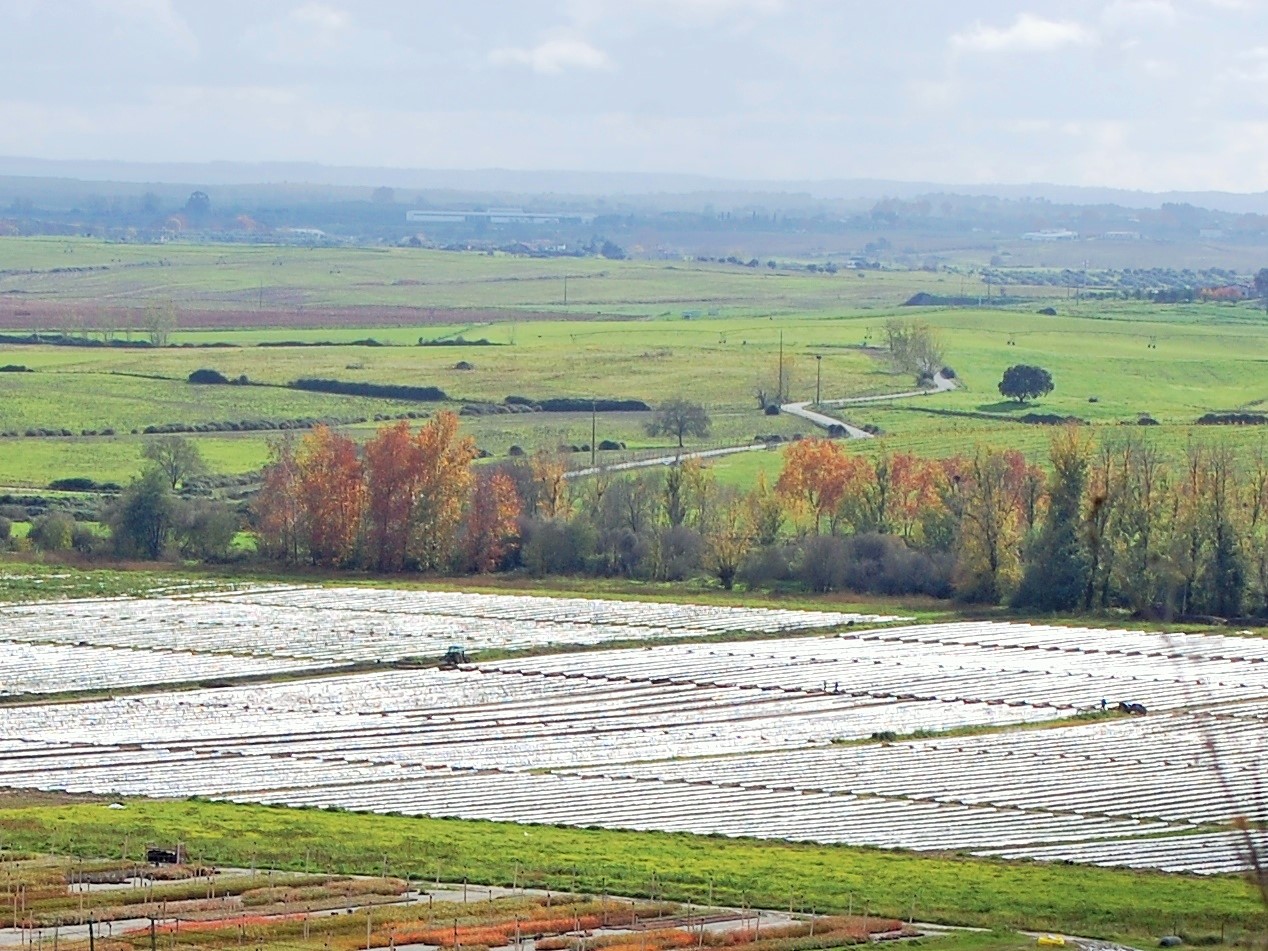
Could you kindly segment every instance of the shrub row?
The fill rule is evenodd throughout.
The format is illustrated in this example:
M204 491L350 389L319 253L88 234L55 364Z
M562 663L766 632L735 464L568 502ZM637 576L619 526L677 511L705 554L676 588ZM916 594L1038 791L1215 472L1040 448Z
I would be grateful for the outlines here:
M1087 421L1075 416L1063 416L1059 414L1041 413L1028 413L1015 418L1018 422L1035 425L1061 425L1072 424L1079 425L1086 424Z
M532 413L541 411L533 405L513 404L473 403L464 405L458 413L462 416L477 416Z
M1268 415L1257 413L1232 412L1224 413L1208 413L1197 419L1196 423L1200 425L1262 425L1268 422Z
M263 348L316 347L356 346L367 347L381 347L389 345L372 338L364 338L355 340L338 342L332 341L310 341L290 340L268 341L260 342L257 346Z
M412 401L445 401L448 397L442 390L433 386L415 386L396 384L383 384L325 379L303 378L293 382L290 386L295 389L332 394Z
M457 338L438 340L427 340L423 338L418 338L418 346L423 347L460 347L483 346L500 346L500 344L495 344L485 338L481 338L473 340L468 340L459 335Z
M51 481L48 485L49 490L66 491L118 491L121 486L116 482L98 482L88 477L66 477Z
M571 397L559 397L534 400L521 396L507 396L504 403L509 406L522 406L531 407L544 412L588 412L593 411L614 412L649 412L651 408L645 401L629 399L591 399Z
M190 384L211 385L249 385L250 381L245 374L232 379L217 370L208 368L200 368L190 373L187 380Z
M191 433L269 431L309 429L319 425L337 426L368 422L367 416L350 416L348 417L307 417L295 419L274 420L268 419L216 422L189 423L177 422L151 425L131 432L145 435Z
M30 438L51 437L98 436L116 436L116 430L112 428L105 428L100 430L92 429L86 429L76 432L63 428L49 428L33 427L22 431L12 430L0 432L0 438L16 438L25 437Z

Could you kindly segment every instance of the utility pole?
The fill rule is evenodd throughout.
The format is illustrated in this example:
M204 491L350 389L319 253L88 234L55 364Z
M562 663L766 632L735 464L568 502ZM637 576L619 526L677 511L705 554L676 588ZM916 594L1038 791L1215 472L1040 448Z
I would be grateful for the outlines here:
M816 395L815 404L817 408L820 405L821 387L821 368L822 354L815 354L816 364Z
M563 275L563 303L565 307L568 303L567 290L567 275Z
M783 333L781 329L779 336L779 350L778 369L777 392L777 402L782 404L784 400L784 370L783 347Z
M592 398L592 436L590 445L591 451L591 467L596 468L597 452L596 440L597 430L597 417L596 400Z

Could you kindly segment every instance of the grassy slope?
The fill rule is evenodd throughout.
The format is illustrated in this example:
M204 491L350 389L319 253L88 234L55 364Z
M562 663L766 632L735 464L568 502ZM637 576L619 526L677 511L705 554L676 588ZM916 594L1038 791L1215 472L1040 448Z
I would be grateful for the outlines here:
M654 402L679 393L709 405L719 423L707 443L746 442L756 433L805 431L805 424L761 417L752 395L754 383L774 381L781 334L795 398L811 398L815 389L815 353L821 354L824 399L907 387L860 343L880 344L888 315L913 316L936 324L965 390L910 404L849 409L850 421L880 425L886 438L856 451L890 448L940 456L981 443L1015 447L1042 459L1049 435L1042 429L1003 421L1029 410L1000 400L994 386L1008 364L1033 361L1052 370L1058 389L1033 409L1105 423L1102 433L1127 432L1120 425L1148 412L1165 424L1148 434L1177 450L1191 437L1191 421L1207 410L1260 408L1268 398L1260 373L1268 355L1268 320L1249 306L1203 305L1165 307L1123 302L1056 302L1061 317L1039 317L1031 307L1008 310L903 309L897 305L916 289L958 290L960 277L919 272L813 275L711 265L528 259L408 250L106 245L89 241L2 239L12 267L0 287L29 291L12 299L76 301L97 294L103 302L137 304L166 295L194 305L230 306L237 292L300 296L314 306L394 304L531 307L549 303L547 289L569 274L569 309L591 320L538 320L389 329L255 329L177 334L180 342L235 341L240 349L133 351L0 346L0 362L25 363L38 373L0 375L0 428L131 429L165 422L388 414L427 406L250 387L191 387L182 380L202 365L272 384L311 374L353 380L438 385L458 399L498 401L509 395L632 397ZM38 485L67 474L126 479L136 444L94 441L56 444L0 443L0 484ZM500 455L514 443L531 448L589 441L588 418L547 416L474 418L465 423L482 447ZM247 472L263 458L266 437L197 436L219 472ZM740 484L779 465L773 454L717 462L723 480ZM601 420L599 436L638 446L665 444L642 436L641 420L613 415ZM368 335L400 347L259 348L264 339L353 340ZM505 345L485 348L419 348L414 342L462 333ZM1257 445L1258 431L1224 428L1197 431L1200 436ZM926 412L934 407L960 413L998 413L1000 421ZM52 273L53 267L110 265L106 271ZM615 310L642 315L638 320L593 317ZM155 381L117 374L150 374L171 378ZM459 359L476 364L473 371L454 370ZM703 316L683 321L689 307ZM91 327L90 306L79 315Z
M955 923L1065 930L1084 934L1161 933L1179 924L1193 930L1217 930L1224 920L1245 928L1263 927L1267 918L1247 883L1235 878L1202 878L1057 865L1014 864L958 857L935 857L874 850L662 834L582 830L191 802L128 800L127 810L108 810L103 803L0 808L0 831L6 847L96 855L118 855L123 843L184 841L196 857L225 864L302 868L308 862L328 870L371 872L380 868L386 855L391 873L508 884L515 877L553 888L576 887L586 890L630 894L662 893L663 898L705 900L711 882L716 901L778 907L789 902L823 911L861 910L906 917L914 904L916 917Z
M76 302L75 312L90 323L99 306L143 307L147 302L171 300L188 307L241 310L248 321L256 307L289 309L302 324L304 308L362 306L546 309L557 312L647 314L718 308L734 312L797 312L847 302L898 303L911 294L911 278L896 282L888 274L844 272L834 276L683 262L617 262L598 259L537 259L399 248L303 248L236 245L117 245L88 240L4 238L1 246L8 273L0 276L0 291L17 292L23 300ZM952 278L920 274L920 288L945 292ZM568 277L568 306L563 305L563 277ZM94 268L75 272L55 269Z

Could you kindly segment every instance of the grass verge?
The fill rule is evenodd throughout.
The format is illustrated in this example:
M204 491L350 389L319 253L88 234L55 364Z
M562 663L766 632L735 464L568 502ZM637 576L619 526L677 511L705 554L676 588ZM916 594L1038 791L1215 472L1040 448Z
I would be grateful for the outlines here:
M126 800L126 809L110 809L100 800L52 804L20 797L10 802L0 797L0 834L5 848L96 856L134 853L149 842L184 842L194 859L220 864L345 873L373 873L508 885L514 882L558 889L708 902L774 907L814 907L821 912L868 911L874 914L996 928L1023 928L1102 936L1160 934L1182 929L1197 932L1263 933L1268 915L1248 882L1234 877L1197 877L1058 864L1014 863L952 855L925 855L872 849L668 834L534 826L189 801Z

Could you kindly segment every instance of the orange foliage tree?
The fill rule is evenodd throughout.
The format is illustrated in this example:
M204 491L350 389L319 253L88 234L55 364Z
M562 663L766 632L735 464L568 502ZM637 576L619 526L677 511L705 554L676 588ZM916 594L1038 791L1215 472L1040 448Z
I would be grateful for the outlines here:
M522 505L513 479L506 471L498 470L478 474L474 480L466 515L463 537L463 555L468 571L483 573L495 570L504 561L515 545Z
M305 538L308 554L314 564L325 566L347 565L355 558L365 497L362 465L354 442L323 425L315 428L303 437L294 456L298 499L305 527Z
M420 467L410 527L409 552L412 560L423 570L435 570L443 567L452 555L465 501L473 478L470 465L478 454L472 437L458 437L459 420L456 414L446 411L437 414L421 427L415 437Z
M846 490L846 484L850 475L851 464L841 447L827 439L802 439L784 449L784 467L775 483L775 491L789 502L789 506L814 517L814 533L818 535L824 519L829 520L829 530L836 529L837 511Z
M532 457L530 464L530 471L536 499L537 514L542 518L551 519L566 516L568 507L567 498L566 466L559 456L541 450Z
M270 461L264 469L262 484L251 505L260 551L267 556L289 561L297 561L300 556L301 537L304 530L298 490L298 471L293 440L287 439L270 444Z
M364 447L367 491L366 547L368 560L380 571L400 571L410 564L426 570L442 567L452 553L463 508L471 482L470 464L477 453L472 439L458 436L458 417L451 412L440 412L413 434L406 420L384 428Z

